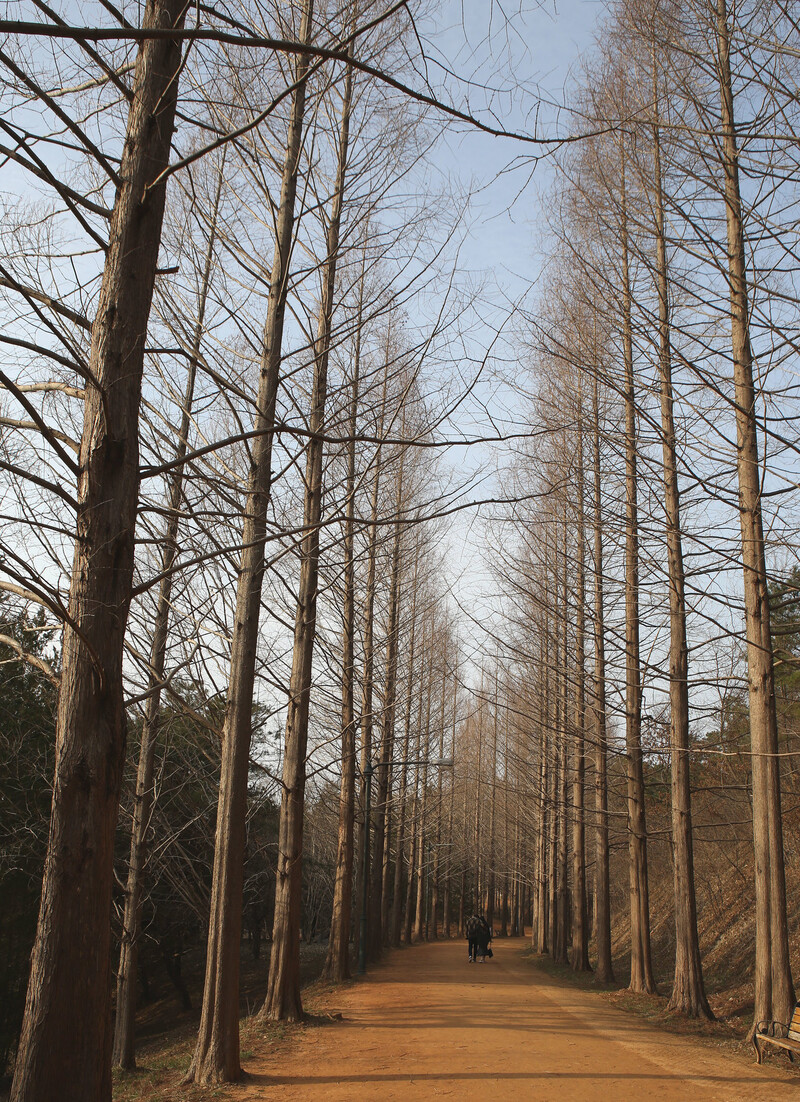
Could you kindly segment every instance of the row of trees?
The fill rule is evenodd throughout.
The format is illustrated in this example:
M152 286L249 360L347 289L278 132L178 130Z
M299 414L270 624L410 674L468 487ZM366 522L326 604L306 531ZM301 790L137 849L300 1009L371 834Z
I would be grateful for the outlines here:
M516 675L532 687L532 733L539 765L533 944L576 969L589 968L588 939L595 933L597 976L612 980L610 854L624 842L628 850L630 987L653 993L648 815L668 769L671 816L658 827L670 837L675 950L670 1008L688 1015L710 1017L699 944L692 778L704 791L702 829L714 824L730 846L738 842L737 819L752 820L751 881L755 905L754 1021L788 1020L795 1002L789 952L781 770L793 785L792 708L779 715L777 687L790 688L794 654L771 624L775 615L791 617L781 632L792 639L797 532L794 517L797 451L793 320L797 306L795 227L797 134L796 55L784 44L796 30L792 9L769 3L742 4L729 13L725 0L679 5L662 0L617 4L609 14L597 55L588 63L573 105L599 132L560 159L551 208L549 273L527 341L538 420L546 431L514 460L513 485L543 498L514 512L519 552L497 564L507 598ZM716 785L709 764L730 755L738 764Z

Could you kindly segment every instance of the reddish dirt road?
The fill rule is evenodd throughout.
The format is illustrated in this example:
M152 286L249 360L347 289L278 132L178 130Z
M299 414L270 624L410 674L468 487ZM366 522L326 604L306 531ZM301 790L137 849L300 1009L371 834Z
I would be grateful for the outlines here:
M531 967L522 959L523 940L496 942L495 958L485 964L467 964L465 943L438 942L394 953L364 981L333 994L329 1004L344 1020L299 1030L296 1038L272 1057L247 1064L252 1079L238 1097L249 1102L332 1102L451 1099L497 1102L514 1099L535 1102L727 1102L779 1102L800 1097L800 1079L772 1063L759 1067L725 1051L662 1031L609 1005L596 994L561 985Z

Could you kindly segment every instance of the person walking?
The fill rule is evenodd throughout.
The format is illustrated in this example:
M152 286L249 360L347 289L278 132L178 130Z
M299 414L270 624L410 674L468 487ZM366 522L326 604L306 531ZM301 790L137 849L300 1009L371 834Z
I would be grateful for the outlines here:
M477 962L479 954L481 963L485 962L492 933L488 923L485 917L473 914L465 921L465 931L468 942L468 963Z

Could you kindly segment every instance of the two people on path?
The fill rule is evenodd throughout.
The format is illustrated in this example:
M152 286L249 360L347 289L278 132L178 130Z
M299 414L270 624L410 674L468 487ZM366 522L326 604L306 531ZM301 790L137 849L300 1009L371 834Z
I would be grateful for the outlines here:
M487 955L493 955L489 946L492 936L492 931L485 917L473 914L465 921L465 931L468 942L468 959L470 963L476 962L479 955L483 964Z

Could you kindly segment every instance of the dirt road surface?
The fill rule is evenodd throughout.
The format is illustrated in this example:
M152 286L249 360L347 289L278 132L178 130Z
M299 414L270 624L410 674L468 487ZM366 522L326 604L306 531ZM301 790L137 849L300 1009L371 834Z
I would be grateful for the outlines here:
M493 961L468 965L465 942L437 942L393 953L362 982L335 992L329 1005L343 1020L303 1029L273 1057L245 1063L251 1078L237 1098L251 1102L349 1102L451 1099L497 1102L514 1099L535 1102L730 1102L777 1102L800 1099L800 1077L782 1069L774 1057L759 1067L726 1050L664 1032L642 1020L609 1006L599 995L559 984L523 961L524 940L497 941Z

